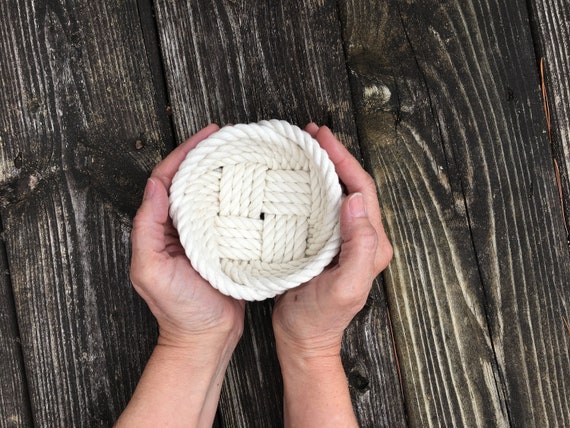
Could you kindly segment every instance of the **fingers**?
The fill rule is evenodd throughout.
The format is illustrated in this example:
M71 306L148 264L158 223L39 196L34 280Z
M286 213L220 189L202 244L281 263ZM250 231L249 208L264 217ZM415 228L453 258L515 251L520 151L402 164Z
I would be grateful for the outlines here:
M347 301L353 300L363 296L367 296L373 279L376 275L375 266L375 260L378 242L378 237L375 229L369 220L363 195L359 193L355 193L346 198L341 209L341 234L343 242L337 267L330 273L335 277L335 289L330 291L345 297Z
M166 189L169 188L173 177L178 169L180 165L185 158L189 151L196 147L197 144L218 130L219 130L219 126L215 124L210 124L191 137L173 151L163 160L156 166L151 175L161 181Z
M327 126L318 127L315 123L311 123L306 126L305 130L314 137L326 152L333 163L338 176L345 185L349 193L359 192L364 194L369 205L370 219L380 219L380 213L377 201L376 188L374 181L370 175L363 169L358 160L353 157L343 144L339 142Z
M201 141L219 129L217 125L211 124L184 142L155 167L146 185L142 203L133 221L133 228L131 233L132 249L131 276L134 284L140 278L148 277L148 273L153 271L153 266L162 263L167 256L167 247L172 238L165 234L169 207L168 192L173 176L188 153Z
M165 245L164 232L164 226L168 219L168 211L169 207L168 192L173 176L188 153L201 141L219 129L218 125L212 124L197 133L173 151L155 167L146 185L142 203L134 219L132 232L133 250L142 250L150 248L156 251L162 251Z
M375 186L373 181L369 174L363 169L358 160L353 157L343 144L338 141L328 127L322 125L319 129L316 135L317 140L323 149L327 152L329 157L335 166L335 170L347 188L349 193L359 192L366 193L376 192Z
M393 250L382 224L380 210L377 196L375 183L371 176L364 170L356 158L353 157L343 144L339 142L329 128L325 126L320 127L314 123L309 123L304 129L315 138L326 152L335 166L335 170L346 187L349 193L361 193L364 197L369 221L376 231L378 238L378 243L379 251L376 252L376 257L374 261L374 266L377 272L384 270L392 258Z
M319 129L319 126L313 122L310 122L310 123L306 125L305 130L307 132L314 138L315 138L317 133Z

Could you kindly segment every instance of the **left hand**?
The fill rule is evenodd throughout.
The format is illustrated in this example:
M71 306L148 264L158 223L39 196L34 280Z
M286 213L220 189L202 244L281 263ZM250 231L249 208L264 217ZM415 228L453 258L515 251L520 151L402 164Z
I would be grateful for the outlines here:
M301 286L291 289L276 298L273 313L273 324L279 357L282 364L293 358L307 358L321 360L326 357L339 357L343 332L357 312L361 310L366 301L374 278L386 267L392 258L393 250L383 228L374 179L364 170L359 163L335 137L327 127L319 127L313 123L305 128L327 152L335 167L336 172L345 185L349 193L341 208L340 227L343 241L337 263L325 269L322 273Z

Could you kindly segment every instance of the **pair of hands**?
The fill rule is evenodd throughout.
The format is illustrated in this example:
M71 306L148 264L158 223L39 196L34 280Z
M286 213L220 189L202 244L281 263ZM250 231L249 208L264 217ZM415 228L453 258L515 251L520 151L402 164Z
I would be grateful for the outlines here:
M202 140L220 128L210 124L175 150L154 169L146 187L142 204L134 220L132 239L131 279L137 292L144 298L160 325L158 342L129 404L117 422L117 426L210 426L214 418L226 368L243 331L245 302L221 294L196 272L187 258L169 216L168 190L174 175L187 154ZM340 228L343 243L336 263L308 282L275 298L272 320L284 386L284 417L286 426L357 426L340 357L341 340L345 329L365 303L375 276L386 267L392 256L392 248L383 229L374 181L328 129L311 123L305 128L327 152L349 193L341 208Z
M374 181L327 128L310 123L305 129L317 140L333 162L337 173L349 192L341 211L341 233L343 241L338 262L310 281L276 298L273 313L273 324L278 350L292 352L301 357L318 357L322 355L338 355L344 330L352 319L365 303L373 280L388 264L392 256L392 248L383 229ZM142 204L134 220L132 235L132 249L131 278L136 290L147 303L160 325L159 344L176 347L205 347L215 353L230 349L230 353L238 342L243 329L245 303L224 295L209 285L193 268L186 256L168 214L168 191L173 177L184 158L198 143L220 128L216 125L209 125L176 149L155 168L146 186Z

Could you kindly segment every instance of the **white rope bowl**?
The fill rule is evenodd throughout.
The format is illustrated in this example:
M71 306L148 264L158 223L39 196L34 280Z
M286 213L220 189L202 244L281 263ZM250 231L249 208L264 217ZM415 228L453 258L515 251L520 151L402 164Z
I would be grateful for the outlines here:
M326 153L308 133L284 121L273 120L224 127L201 142L187 155L173 179L170 191L170 214L188 258L201 276L222 293L238 299L259 300L273 297L306 282L323 271L339 250L341 241L339 223L342 192L333 164Z

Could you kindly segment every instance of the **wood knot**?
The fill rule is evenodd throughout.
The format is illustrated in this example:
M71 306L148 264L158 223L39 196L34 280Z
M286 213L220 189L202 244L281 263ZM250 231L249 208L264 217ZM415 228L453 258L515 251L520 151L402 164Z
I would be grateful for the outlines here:
M360 393L364 393L368 391L370 383L368 377L364 368L362 364L356 363L348 372L348 381L351 388Z
M19 152L15 158L14 161L14 165L16 169L21 169L23 165L23 157L21 152Z

